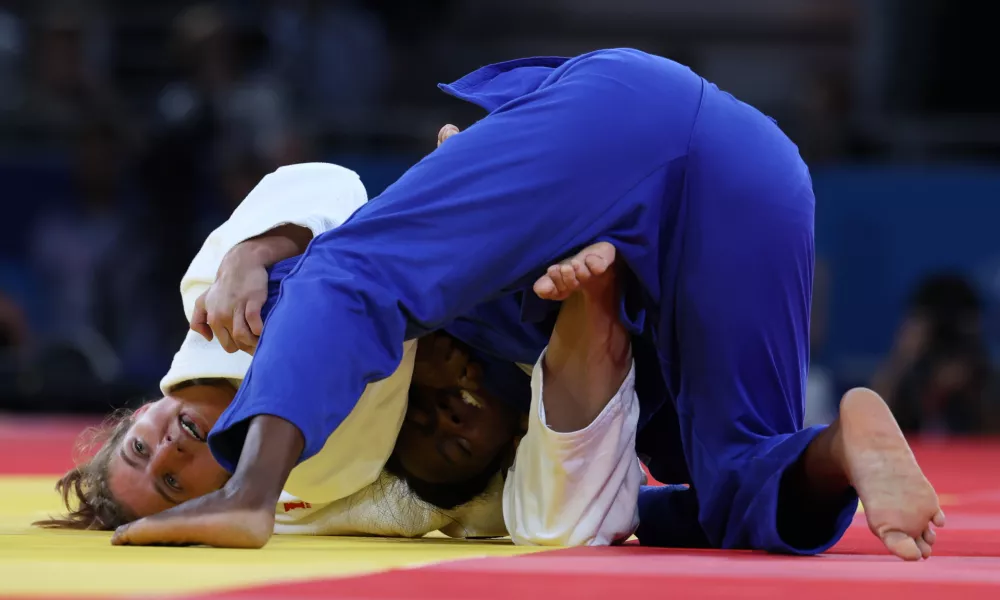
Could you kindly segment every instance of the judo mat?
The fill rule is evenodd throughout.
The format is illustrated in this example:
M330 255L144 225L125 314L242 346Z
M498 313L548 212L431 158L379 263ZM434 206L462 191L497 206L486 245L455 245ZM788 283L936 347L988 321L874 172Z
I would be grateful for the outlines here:
M110 546L108 532L41 531L30 527L30 522L59 510L52 483L69 465L74 438L87 423L51 420L0 419L0 598L93 599L103 598L284 599L430 600L592 598L787 598L878 600L960 597L964 600L1000 598L1000 442L929 440L915 444L916 454L941 495L949 525L940 532L932 560L908 564L888 556L867 529L861 513L841 543L826 555L809 558L772 556L763 553L650 549L637 547L558 549L517 548L504 541L480 542L434 538L411 540L277 536L261 551L200 548L120 548Z

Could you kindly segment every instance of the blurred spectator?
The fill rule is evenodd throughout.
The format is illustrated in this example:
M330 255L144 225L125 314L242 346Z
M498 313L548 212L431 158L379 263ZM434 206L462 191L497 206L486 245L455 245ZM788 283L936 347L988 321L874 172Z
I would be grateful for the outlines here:
M208 231L217 226L229 211L218 200L226 157L249 153L271 166L290 160L289 149L295 146L280 82L254 66L238 29L215 4L198 4L183 11L174 19L171 46L181 74L164 87L157 100L152 137L141 162L140 177L150 204L149 240L158 250L148 287L162 317L166 347L176 347L183 338L186 323L176 307L176 286Z
M267 19L272 61L276 71L291 85L306 112L322 123L343 123L370 115L378 108L389 79L390 57L385 28L380 20L363 6L359 0L274 0Z
M33 80L29 82L22 108L24 123L45 135L61 137L83 127L90 116L97 114L107 118L119 116L122 109L107 78L110 37L107 24L95 3L69 0L58 0L49 3L41 18L40 28L34 38L32 68Z
M22 86L23 62L25 51L23 24L21 20L14 12L7 9L4 3L0 3L0 113L15 109L21 101L23 92Z
M36 271L43 279L50 303L50 336L65 340L86 340L85 345L99 347L105 355L113 348L119 351L138 348L155 342L143 325L153 317L139 317L146 303L140 286L149 257L141 232L127 212L120 173L119 138L114 127L105 121L93 121L78 137L75 160L75 195L66 206L52 208L43 213L35 227L30 258Z
M20 348L27 342L28 334L28 326L26 316L19 306L10 298L0 291L0 354Z
M223 199L221 209L226 216L233 212L253 189L271 170L266 162L251 152L240 152L231 154L224 159L221 170L221 188ZM206 237L211 231L205 231L202 237Z
M908 432L966 434L982 432L988 420L987 393L990 382L990 363L983 337L982 305L977 293L963 277L942 275L927 279L916 291L896 337L891 354L875 376L873 387L889 402L903 429Z
M181 78L165 86L157 102L158 117L169 127L202 129L218 148L213 148L213 156L231 148L248 149L271 160L279 161L291 130L283 91L277 80L250 68L248 57L242 52L236 38L237 33L220 9L209 3L188 8L178 16L174 25L174 45L183 69Z
M20 306L10 297L0 290L0 407L6 404L5 400L11 393L17 380L17 376L28 357L28 326L26 317Z
M847 73L834 69L814 69L805 75L798 100L796 119L792 121L793 136L804 157L811 166L831 163L841 159L851 152L862 150L860 140L855 137L850 120L851 108L851 90Z

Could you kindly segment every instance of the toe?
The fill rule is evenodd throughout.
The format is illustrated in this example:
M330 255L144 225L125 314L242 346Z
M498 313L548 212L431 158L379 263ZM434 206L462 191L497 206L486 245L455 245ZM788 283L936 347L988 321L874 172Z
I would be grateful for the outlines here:
M556 293L556 289L554 284L551 279L547 275L539 278L533 286L533 290L541 299L552 299Z
M927 544L932 545L936 542L936 532L932 528L928 527L923 533L922 538Z
M547 276L552 282L554 284L557 296L565 294L566 290L565 286L562 280L560 269L557 265L552 265L547 271Z
M931 545L926 543L922 538L916 538L915 542L920 552L923 559L927 559L931 557L932 553L932 549Z
M890 531L882 536L882 540L887 549L896 556L904 560L911 561L919 560L923 555L915 540L903 532L899 531Z
M575 291L579 286L579 282L576 277L575 271L572 264L564 264L559 267L562 280L568 291Z
M585 262L588 268L594 276L598 276L602 274L607 270L609 263L601 256L597 254L591 254L585 257Z
M932 520L933 524L938 527L945 527L946 523L946 518L944 512L940 509L938 509L935 515Z

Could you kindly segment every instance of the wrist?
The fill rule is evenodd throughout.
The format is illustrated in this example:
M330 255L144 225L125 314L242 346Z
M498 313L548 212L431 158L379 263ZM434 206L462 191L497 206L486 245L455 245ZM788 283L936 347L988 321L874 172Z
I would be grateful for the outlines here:
M271 505L276 503L291 471L297 463L304 448L304 437L295 425L278 417L267 415L260 415L250 420L239 461L232 477L225 487L226 493L250 506L257 507Z
M253 238L236 245L227 253L223 260L223 264L230 265L237 262L241 264L269 267L284 259L273 240L265 238Z
M312 238L312 230L296 225L286 224L270 230L260 235L244 241L233 247L227 255L227 259L232 255L236 258L266 267L272 266L281 261L302 254L305 250Z

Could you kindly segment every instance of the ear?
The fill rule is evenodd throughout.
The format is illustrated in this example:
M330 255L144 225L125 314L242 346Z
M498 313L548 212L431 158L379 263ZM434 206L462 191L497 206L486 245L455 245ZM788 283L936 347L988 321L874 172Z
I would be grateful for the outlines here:
M133 417L137 418L142 416L155 402L147 402L134 411Z

